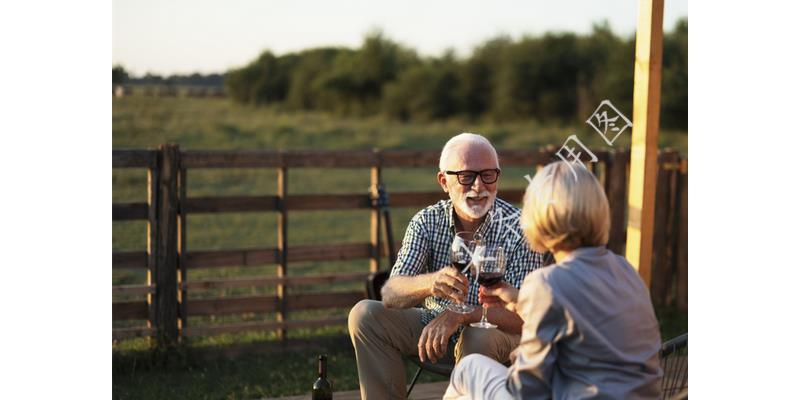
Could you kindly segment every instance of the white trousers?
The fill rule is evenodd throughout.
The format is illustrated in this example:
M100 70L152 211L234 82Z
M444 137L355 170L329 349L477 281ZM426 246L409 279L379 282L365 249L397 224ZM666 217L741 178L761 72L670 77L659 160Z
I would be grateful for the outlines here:
M443 400L458 399L456 400L473 399L500 400L509 400L514 399L505 386L508 373L508 368L493 359L480 354L471 354L460 360L450 377L450 383L444 395Z

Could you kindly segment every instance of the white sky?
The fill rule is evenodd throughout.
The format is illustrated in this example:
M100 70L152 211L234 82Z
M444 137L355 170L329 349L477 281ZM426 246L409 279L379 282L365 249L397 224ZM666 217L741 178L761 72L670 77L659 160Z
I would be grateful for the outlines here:
M635 32L638 4L636 0L498 0L494 1L454 0L397 0L393 1L323 0L236 0L224 1L196 0L112 0L112 64L121 64L130 72L139 75L149 72L164 74L199 72L203 73L220 72L243 65L267 49L279 54L315 47L334 45L354 48L360 46L365 34L373 28L381 28L388 38L415 49L423 55L438 55L448 48L454 48L459 55L468 55L473 47L499 34L508 34L516 39L526 34L538 34L549 31L589 32L593 22L608 20L616 34L631 35ZM688 15L688 0L665 0L664 29L671 30L678 18Z

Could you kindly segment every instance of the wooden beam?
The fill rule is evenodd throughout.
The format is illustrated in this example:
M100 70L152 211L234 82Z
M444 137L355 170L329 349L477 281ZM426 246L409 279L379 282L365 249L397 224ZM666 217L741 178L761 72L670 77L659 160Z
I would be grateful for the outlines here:
M634 80L633 117L633 128L631 150L626 257L638 272L649 288L651 277L654 208L657 168L657 153L662 54L663 18L663 0L639 0L639 17L637 26Z
M112 150L112 168L143 168L141 167L151 168L155 167L157 160L158 152L154 150Z

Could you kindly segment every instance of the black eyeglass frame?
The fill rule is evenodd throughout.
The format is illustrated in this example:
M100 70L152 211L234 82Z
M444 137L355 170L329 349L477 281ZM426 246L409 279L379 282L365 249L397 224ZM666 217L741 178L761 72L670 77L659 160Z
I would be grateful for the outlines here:
M494 168L492 169L486 169L479 171L470 170L452 171L443 171L448 175L456 175L459 184L466 186L470 186L474 183L479 175L481 180L484 184L492 184L496 183L499 178L501 174L501 170L498 168ZM494 180L489 182L483 178L483 173L492 171L497 174ZM466 183L462 180L462 176L464 179L468 179L470 180ZM470 176L473 178L466 178Z

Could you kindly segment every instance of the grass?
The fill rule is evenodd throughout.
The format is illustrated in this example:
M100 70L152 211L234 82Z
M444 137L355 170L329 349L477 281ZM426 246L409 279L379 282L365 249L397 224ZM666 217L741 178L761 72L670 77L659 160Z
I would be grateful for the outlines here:
M585 144L596 147L607 146L597 134L578 117L572 125L546 124L531 120L500 123L488 120L471 121L458 117L444 121L403 123L378 117L364 118L337 117L317 112L286 112L273 108L259 108L237 105L225 99L169 98L149 98L133 96L113 99L113 147L118 148L135 148L154 147L169 141L178 143L185 149L240 149L257 148L280 149L369 149L374 148L439 149L450 136L465 131L480 133L488 138L499 148L535 148L548 144L559 145L571 134L576 133ZM688 145L686 132L662 131L659 138L659 147L674 147L687 155ZM630 134L624 134L615 142L615 146L630 147Z
M291 332L291 338L285 346L278 344L271 333L248 333L196 339L185 345L172 358L146 349L146 340L140 339L117 345L113 354L113 396L117 399L245 399L307 394L316 376L316 356L323 353L329 355L329 377L336 391L358 390L358 380L354 353L344 328L330 327L319 331ZM662 341L688 331L686 314L673 309L660 308L656 310L661 324ZM420 383L439 381L446 379L430 373L422 373ZM416 368L406 362L406 375L409 380Z
M316 376L316 356L323 353L329 356L329 377L336 391L358 390L358 380L354 353L344 328L329 327L321 330L293 332L286 346L278 344L271 333L248 333L196 339L184 345L171 358L146 349L146 340L139 339L116 345L113 355L113 396L117 399L245 399L307 394ZM670 308L657 308L656 313L660 322L663 341L688 331L686 314ZM446 379L428 372L420 375L420 383L439 381ZM406 375L409 380L416 368L406 362Z
M289 113L276 109L239 106L222 99L164 98L127 97L113 100L113 148L154 148L165 142L178 143L182 149L390 149L439 149L450 136L465 130L484 134L499 148L537 148L546 144L559 145L574 132L588 145L599 148L606 145L582 120L568 126L543 124L533 120L504 123L455 119L439 122L405 124L376 117L363 119L336 117L319 113ZM289 331L290 344L284 347L277 342L273 332L229 334L194 339L184 344L178 354L168 358L151 349L144 338L113 343L113 398L184 398L188 399L253 398L307 393L314 378L316 354L330 354L329 369L336 391L357 389L357 377L352 349L344 326ZM275 213L227 213L212 215L192 215L186 220L189 251L276 246L277 236ZM369 215L368 211L291 212L288 230L291 245L326 243L366 242L369 238ZM243 169L235 170L189 170L188 177L188 196L269 195L276 192L276 171L269 169ZM326 193L367 193L369 182L368 169L322 169L290 170L289 190L291 194ZM384 171L386 187L391 191L433 191L439 189L434 179L435 167ZM112 170L112 202L145 202L147 178L144 170ZM112 226L112 251L143 251L146 247L146 223L139 221L113 221ZM341 262L317 262L291 263L289 275L368 271L368 260ZM189 270L188 280L234 277L275 275L274 264L249 267ZM191 291L189 299L261 295L274 293L273 287ZM657 309L665 339L686 331L686 313ZM272 321L274 313L191 318L192 325L249 321ZM360 282L290 287L290 293L361 290ZM526 182L523 176L534 171L524 168L506 168L500 188L523 188ZM662 147L671 146L688 155L687 134L667 131L658 138ZM144 271L113 270L113 285L145 283ZM392 209L395 240L401 239L407 222L417 209ZM290 313L291 320L347 314L347 308ZM143 321L113 321L113 328L141 325ZM113 296L114 301L141 300L142 296ZM243 347L250 349L232 359L224 355ZM615 144L629 146L629 136L622 136ZM439 378L423 373L423 381Z

